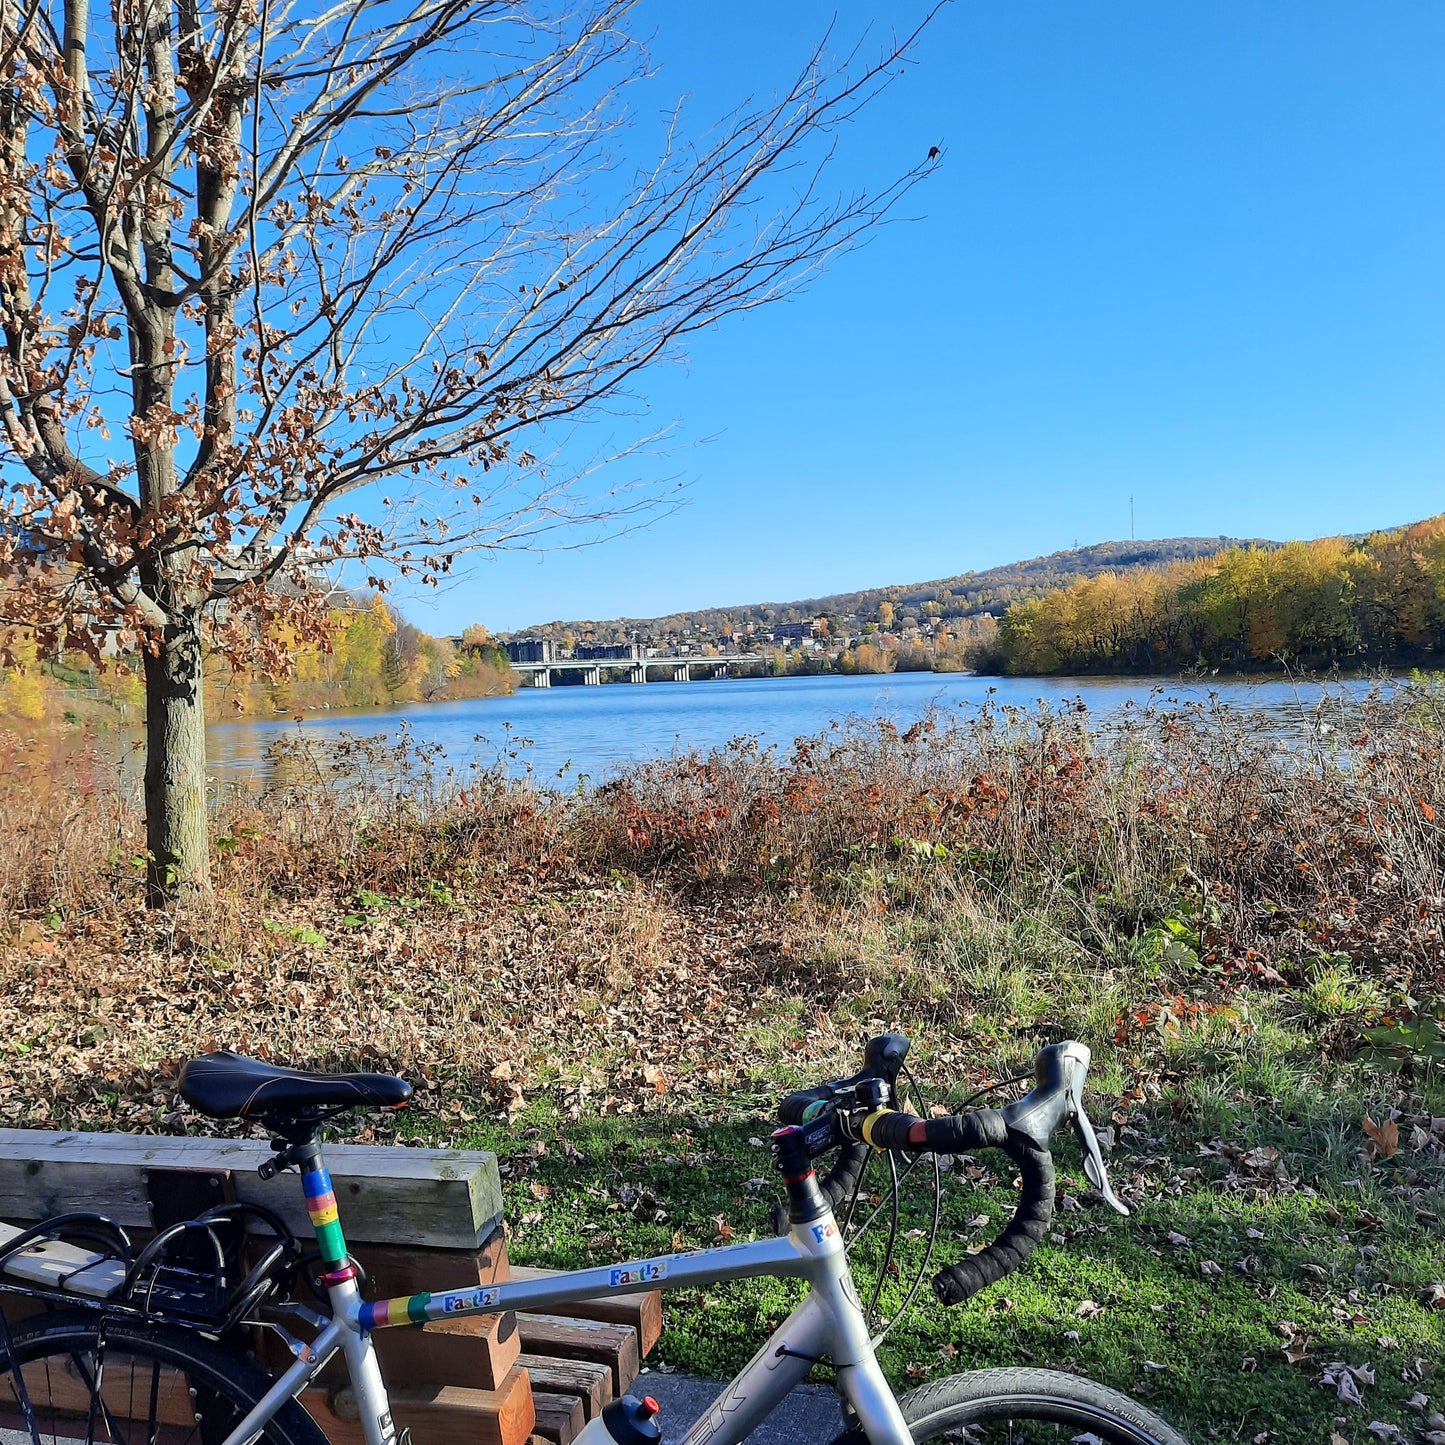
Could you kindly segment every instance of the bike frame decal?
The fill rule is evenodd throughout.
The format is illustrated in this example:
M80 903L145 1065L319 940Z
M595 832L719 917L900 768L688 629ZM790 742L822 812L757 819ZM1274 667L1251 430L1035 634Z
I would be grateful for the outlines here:
M331 1178L323 1163L314 1168L308 1168L303 1175L303 1185L308 1213L325 1263L329 1266L341 1265L347 1261L348 1253L342 1229L339 1222L338 1209Z
M473 1313L497 1304L501 1292L495 1287L465 1289L436 1294L426 1293L361 1304L358 1315L359 1327L366 1332L378 1329L426 1322L462 1312Z
M668 1260L664 1259L646 1261L639 1264L615 1268L610 1271L610 1283L615 1286L654 1282L666 1278L669 1269Z

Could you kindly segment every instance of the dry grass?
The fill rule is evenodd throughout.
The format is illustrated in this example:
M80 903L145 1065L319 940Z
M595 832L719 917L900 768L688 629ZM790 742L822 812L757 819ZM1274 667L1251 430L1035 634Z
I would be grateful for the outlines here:
M593 794L554 797L494 773L460 777L411 744L386 753L362 742L326 762L294 749L277 788L218 808L215 897L164 917L146 913L140 896L140 819L97 756L8 740L0 837L0 1118L9 1123L74 1125L118 1116L133 1127L178 1127L168 1084L181 1057L223 1044L301 1064L393 1067L502 1108L541 1087L574 1108L598 1099L629 1110L658 1092L713 1091L848 1056L859 1031L895 1020L931 1041L935 1063L979 1078L1064 1028L1105 1047L1250 989L1279 990L1324 1048L1349 1047L1363 1023L1440 990L1445 742L1432 692L1338 719L1339 752L1284 747L1263 722L1219 709L1135 716L1102 737L1083 714L988 712L974 724L928 720L903 735L885 724L838 728L782 757L747 746L648 764Z

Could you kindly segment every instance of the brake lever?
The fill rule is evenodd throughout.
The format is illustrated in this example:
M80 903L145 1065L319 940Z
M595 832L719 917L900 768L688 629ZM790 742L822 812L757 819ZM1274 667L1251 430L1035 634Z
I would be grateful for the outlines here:
M1083 1084L1087 1071L1087 1055L1084 1067L1070 1070L1068 1086L1070 1112L1082 1150L1084 1171L1090 1182L1108 1205L1122 1216L1129 1216L1131 1211L1113 1191L1097 1137L1083 1105Z

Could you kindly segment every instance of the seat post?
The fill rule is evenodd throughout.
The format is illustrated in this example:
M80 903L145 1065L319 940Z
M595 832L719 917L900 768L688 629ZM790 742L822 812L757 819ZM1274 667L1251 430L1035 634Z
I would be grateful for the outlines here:
M320 1140L313 1137L290 1147L289 1156L300 1170L308 1214L315 1232L322 1259L322 1282L329 1288L356 1279L341 1226L331 1177L326 1167Z

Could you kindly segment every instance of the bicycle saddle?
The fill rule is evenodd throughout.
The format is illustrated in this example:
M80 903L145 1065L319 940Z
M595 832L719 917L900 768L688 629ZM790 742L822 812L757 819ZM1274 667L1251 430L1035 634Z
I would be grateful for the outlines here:
M266 1063L225 1050L194 1058L184 1065L179 1076L179 1091L183 1099L199 1112L213 1118L259 1118L269 1115L293 1115L312 1110L357 1107L402 1107L411 1099L412 1087L403 1078L377 1073L330 1074L304 1071Z

